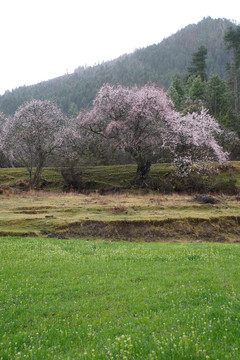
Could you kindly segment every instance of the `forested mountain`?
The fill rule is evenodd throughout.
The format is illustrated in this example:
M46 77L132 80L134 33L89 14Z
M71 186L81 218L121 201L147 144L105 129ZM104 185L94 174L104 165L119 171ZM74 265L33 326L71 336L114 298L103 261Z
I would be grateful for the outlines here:
M24 102L32 99L51 100L57 103L64 112L74 116L81 108L89 108L97 92L101 85L107 82L114 84L131 85L137 84L142 85L148 82L153 82L163 87L168 88L175 73L184 72L191 63L191 55L202 45L207 48L207 71L208 75L217 73L224 79L226 65L229 60L229 54L224 44L223 39L224 33L229 26L234 26L229 20L221 19L205 18L197 24L189 25L175 34L165 39L158 44L153 45L137 50L131 54L124 55L112 61L107 62L97 66L84 68L80 67L75 70L73 74L66 75L31 86L20 87L12 91L7 91L4 95L0 96L0 111L3 111L6 115L13 114L18 107Z

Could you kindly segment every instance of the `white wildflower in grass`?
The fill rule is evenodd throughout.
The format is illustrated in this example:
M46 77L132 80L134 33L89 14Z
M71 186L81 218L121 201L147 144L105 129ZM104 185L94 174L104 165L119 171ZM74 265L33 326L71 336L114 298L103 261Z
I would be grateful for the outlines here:
M111 360L115 359L116 360L121 360L126 359L126 360L130 358L132 354L132 350L133 346L132 344L131 337L128 335L123 335L116 337L114 342L111 344L110 345L110 349L108 349L108 356L107 358Z

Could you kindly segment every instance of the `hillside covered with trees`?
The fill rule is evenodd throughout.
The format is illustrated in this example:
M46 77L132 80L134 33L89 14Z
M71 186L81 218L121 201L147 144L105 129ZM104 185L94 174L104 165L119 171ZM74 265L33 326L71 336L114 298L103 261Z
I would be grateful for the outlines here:
M191 62L191 56L202 44L207 50L206 71L207 75L218 74L221 79L226 77L226 65L230 60L230 54L227 50L223 39L226 29L230 26L235 26L229 20L220 19L205 18L197 24L189 25L175 34L165 39L161 42L122 56L114 60L91 67L80 67L75 70L73 74L69 74L47 81L42 82L36 85L20 87L12 91L6 91L4 95L0 96L0 110L7 115L13 114L19 106L25 102L33 99L46 100L50 100L54 102L67 114L71 116L76 114L82 109L92 107L92 102L101 86L106 82L113 85L120 84L124 86L143 85L150 82L154 82L159 86L168 89L172 81L173 76L177 73L184 73Z

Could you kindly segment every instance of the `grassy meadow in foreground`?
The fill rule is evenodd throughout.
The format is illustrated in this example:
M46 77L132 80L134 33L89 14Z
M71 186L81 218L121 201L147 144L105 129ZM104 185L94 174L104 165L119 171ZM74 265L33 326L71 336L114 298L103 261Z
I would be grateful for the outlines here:
M0 238L0 285L0 360L15 359L57 360L64 359L115 359L167 359L240 359L240 339L239 332L240 310L240 248L238 244L217 244L209 243L181 244L139 243L48 239L34 238Z

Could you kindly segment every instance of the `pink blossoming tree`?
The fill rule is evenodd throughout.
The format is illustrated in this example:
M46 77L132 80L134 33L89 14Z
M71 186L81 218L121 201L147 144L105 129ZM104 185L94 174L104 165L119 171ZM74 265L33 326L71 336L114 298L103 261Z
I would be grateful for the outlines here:
M64 125L66 120L64 115L58 107L53 103L49 101L34 100L21 105L13 117L8 119L2 129L2 148L5 154L7 154L13 166L22 166L26 167L29 174L31 188L34 188L38 184L40 176L46 161L60 149L62 141L62 134Z
M174 161L182 175L191 168L188 165L195 161L206 161L213 160L224 161L227 159L227 155L216 142L215 135L221 132L217 122L204 110L199 114L194 113L183 116L179 113L174 111L172 102L163 90L155 86L146 85L140 88L139 87L127 88L119 85L117 88L106 83L99 91L93 104L93 108L88 112L80 113L77 119L78 131L82 128L90 134L95 134L97 141L105 141L108 147L112 149L120 149L131 154L137 164L136 182L139 186L143 184L150 170L151 162L154 155L160 154L163 149L170 152Z
M9 166L9 163L7 158L3 151L3 127L6 121L6 117L4 113L2 112L0 112L0 167L4 167Z
M174 157L174 162L177 167L179 176L187 176L191 170L196 168L200 171L206 168L207 163L216 160L219 162L227 161L228 155L216 141L216 136L221 136L222 132L216 120L208 114L207 109L202 109L200 113L189 113L185 116L180 117L178 122L174 124L174 131L176 138L175 144L172 150Z

